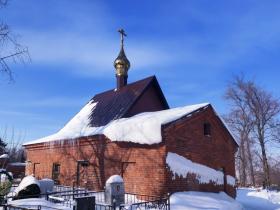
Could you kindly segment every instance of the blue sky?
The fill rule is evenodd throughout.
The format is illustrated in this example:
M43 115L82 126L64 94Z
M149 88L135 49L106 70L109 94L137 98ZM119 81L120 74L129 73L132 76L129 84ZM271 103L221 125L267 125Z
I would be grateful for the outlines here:
M204 0L166 1L104 1L28 0L11 0L9 6L0 10L0 18L9 25L14 33L21 36L17 39L23 44L28 46L32 62L25 65L11 63L15 78L15 83L9 84L4 80L0 80L0 132L6 129L10 131L14 129L17 135L21 135L26 141L31 140L51 134L58 130L95 94L115 87L115 80L113 62L119 51L119 36L116 30L121 27L125 29L128 35L125 44L126 53L131 63L131 67L129 71L129 82L135 81L151 75L156 75L169 103L173 107L203 102L211 102L221 114L225 114L229 108L228 104L224 101L223 96L227 83L234 74L244 73L246 77L255 79L257 83L279 97L280 57L280 1L208 1Z

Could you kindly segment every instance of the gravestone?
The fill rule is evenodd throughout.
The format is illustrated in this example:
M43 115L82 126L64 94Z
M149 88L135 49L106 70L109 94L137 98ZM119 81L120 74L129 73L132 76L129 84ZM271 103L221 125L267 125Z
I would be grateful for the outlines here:
M95 209L95 197L93 196L85 196L83 197L79 197L75 198L76 203L76 207L75 205L74 210L91 210Z
M51 179L44 178L46 179L39 180L40 186L40 188L41 194L45 194L49 192L52 192L53 190L54 185L54 181Z
M124 187L124 183L122 177L118 175L113 175L106 181L105 192L105 201L107 204L119 206L124 203L125 192Z
M31 176L26 176L25 179L24 177L18 187L14 190L15 195L13 198L13 200L15 200L27 198L39 198L40 196L41 191L40 188L40 184L38 180L35 177Z

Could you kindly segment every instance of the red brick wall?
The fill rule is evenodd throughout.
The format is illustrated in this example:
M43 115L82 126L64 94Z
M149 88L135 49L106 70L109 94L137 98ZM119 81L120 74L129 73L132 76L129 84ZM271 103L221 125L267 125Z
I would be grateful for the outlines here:
M151 146L128 143L116 143L108 141L104 136L93 137L88 139L84 138L72 144L66 142L62 145L35 145L26 147L27 153L27 160L32 162L27 165L26 170L27 174L33 174L33 162L40 162L40 164L36 165L35 176L39 178L52 177L52 164L57 163L61 164L61 171L60 180L61 184L72 185L76 178L77 160L89 160L90 164L87 168L80 169L80 186L85 186L91 189L98 190L102 190L107 179L112 175L117 174L121 175L122 171L122 162L132 162L123 164L123 175L125 183L125 190L128 192L133 192L141 194L158 195L165 193L165 156L166 152L164 144Z
M192 114L191 117L186 117L168 125L163 128L163 134L167 147L167 152L174 152L191 160L194 162L202 164L217 170L224 167L226 174L235 177L235 165L234 156L237 146L232 138L216 115L212 108L208 106L208 108L199 112ZM172 174L168 173L167 179L169 183L168 185L171 192L189 190L212 191L219 191L223 190L223 186L219 186L215 187L213 184L199 185L191 176L186 179L176 177L176 180L172 179ZM211 123L211 136L204 136L204 123ZM235 189L228 185L226 190L231 196L235 197Z
M27 160L31 161L26 168L26 173L31 174L33 170L33 163L38 162L41 164L36 165L35 176L41 178L52 177L52 164L57 163L61 164L61 173L60 178L61 184L71 185L76 178L76 174L77 160L89 160L89 167L80 169L80 186L86 186L91 189L98 190L102 190L106 181L111 175L118 174L122 175L122 162L132 162L127 164L123 164L123 175L125 183L125 191L151 195L161 195L167 192L171 192L191 190L195 190L217 192L223 190L223 186L216 186L212 184L202 185L197 182L192 175L185 179L178 177L172 180L172 175L165 163L167 152L173 152L183 156L195 162L200 163L215 169L223 167L226 169L226 174L235 177L234 156L236 146L231 137L213 111L211 107L193 115L190 118L186 117L163 127L163 143L150 146L131 143L111 142L102 135L88 138L82 138L76 141L65 141L60 144L45 145L41 144L27 146ZM207 122L211 124L211 137L206 137L203 133L203 122ZM226 190L230 195L235 196L235 188L228 186Z

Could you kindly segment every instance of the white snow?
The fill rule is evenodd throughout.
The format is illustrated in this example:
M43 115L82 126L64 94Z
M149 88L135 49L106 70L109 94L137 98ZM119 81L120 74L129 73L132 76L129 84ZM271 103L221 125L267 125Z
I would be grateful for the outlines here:
M223 185L224 183L224 174L221 172L201 164L193 162L190 160L186 158L175 153L168 152L166 160L166 162L170 168L174 175L176 174L185 178L187 177L187 175L192 173L196 175L196 179L202 184L207 183L205 184L212 182L218 185ZM228 184L233 186L235 185L235 181L234 177L227 175Z
M239 188L237 191L237 195L236 200L242 204L246 210L280 210L280 192L273 191L269 191L259 188Z
M154 144L162 142L161 130L161 126L167 123L171 122L180 118L198 109L205 107L209 105L209 103L200 104L181 107L160 111L152 112L147 112L136 115L129 118L123 118L111 121L111 122L104 126L98 127L91 127L89 118L97 103L93 101L88 102L79 113L57 133L37 140L25 143L24 145L54 141L58 140L73 139L79 137L86 136L90 136L99 134L103 134L113 141L121 141L138 143L143 144Z
M58 140L71 139L83 136L87 136L95 134L99 133L98 132L98 128L92 127L90 127L90 120L89 118L97 103L95 103L92 101L90 101L81 109L79 113L74 116L60 131L52 135L23 144L24 145L53 141Z
M6 169L2 168L0 168L0 172L6 172Z
M147 112L136 115L129 118L123 118L113 121L107 126L105 127L103 132L110 140L115 141L121 141L138 143L143 144L153 144L160 143L162 140L161 129L162 125L163 125L176 120L196 110L204 107L209 105L209 103L203 103L205 104L200 104L170 109L161 111L151 112Z
M121 176L117 175L113 175L106 181L106 185L113 183L121 183L119 182L123 183L123 178Z
M172 194L170 198L171 208L173 210L199 210L203 209L212 210L243 210L243 208L241 204L240 204L232 198L223 192L218 193L196 192L190 191L188 192L180 192Z
M162 133L161 131L162 125L169 123L189 114L199 109L208 107L209 103L205 103L175 108L166 110L151 112L147 112L136 115L129 118L123 118L111 121L107 125L99 127L90 127L90 119L92 112L95 108L98 102L91 101L85 105L79 113L58 132L52 135L33 141L28 142L23 145L26 145L38 143L44 143L53 141L74 139L80 137L91 136L99 134L103 134L107 137L112 141L132 142L142 144L156 144L162 142ZM225 125L227 127L222 118L217 115L222 121Z
M70 210L74 209L66 206L61 206L63 205L59 204L52 203L48 201L43 198L30 198L28 199L23 199L11 201L8 201L8 204L19 207L30 208L36 208L40 205L42 210L57 209L66 210Z
M218 193L200 192L189 191L187 192L178 192L171 195L170 199L171 209L174 210L199 210L203 209L212 210L280 210L280 192L263 190L262 189L246 188L242 188L237 190L237 196L236 200L235 200L223 192ZM41 204L42 209L72 209L69 207L67 207L47 201L43 198L32 198L28 199L24 199L12 201L8 201L8 203L16 206L34 208Z
M17 188L14 190L15 194L16 194L21 191L21 190L25 188L29 185L34 184L38 185L40 188L40 184L38 180L34 177L30 175L25 177L24 177Z
M227 184L234 186L235 186L236 183L236 179L233 177L229 175L225 176L227 177Z
M7 154L2 154L1 156L0 154L0 159L5 159L9 158L9 155Z
M10 166L26 166L26 163L20 162L12 162L14 163L9 163Z

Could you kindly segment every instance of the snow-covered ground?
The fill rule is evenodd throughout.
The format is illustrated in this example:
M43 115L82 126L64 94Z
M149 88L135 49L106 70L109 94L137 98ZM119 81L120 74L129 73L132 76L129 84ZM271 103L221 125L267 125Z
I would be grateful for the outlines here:
M186 192L180 192L172 194L170 199L171 205L171 210L202 210L200 209L209 210L280 210L280 192L261 190L249 188L242 188L237 190L237 196L236 201L223 192L217 193L196 192L192 191ZM63 206L59 204L54 204L44 200L45 199L40 198L38 199L34 198L32 199L27 199L12 201L9 202L10 204L17 205L24 207L33 207L37 205L42 205L42 209L54 208L67 210L71 208Z
M240 188L237 192L237 196L236 200L243 205L246 210L280 210L280 192L263 190L262 189L244 188Z
M12 201L9 201L9 204L14 206L18 206L26 208L35 208L35 209L40 205L42 210L52 209L65 210L71 210L72 208L60 205L61 204L55 204L45 200L44 198L30 198L28 199L24 199Z
M170 200L171 206L171 210L197 210L206 209L211 210L243 210L243 208L241 204L240 204L232 198L223 192L218 193L214 193L198 192L190 191L188 192L181 192L175 193L171 196Z
M171 196L171 210L199 210L203 209L212 210L248 210L280 210L280 192L249 188L241 188L237 190L237 196L236 201L222 192L220 193L191 192L182 192L176 193Z

